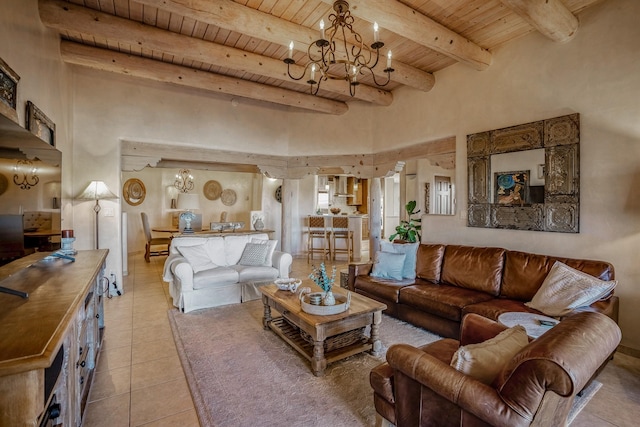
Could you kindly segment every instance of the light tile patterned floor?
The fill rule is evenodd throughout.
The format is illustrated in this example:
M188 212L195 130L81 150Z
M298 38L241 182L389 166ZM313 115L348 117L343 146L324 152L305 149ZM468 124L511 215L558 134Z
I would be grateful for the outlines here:
M125 278L123 295L105 300L105 318L106 324L104 342L85 414L84 427L166 426L195 427L199 424L183 371L178 357L168 321L167 310L172 308L167 285L161 279L164 257L152 257L151 263L146 263L141 253L129 258L129 276ZM610 363L599 378L604 385L572 425L578 427L635 426L640 418L640 360L623 354L616 354L614 361ZM304 277L309 274L310 268L305 259L295 259L291 277Z

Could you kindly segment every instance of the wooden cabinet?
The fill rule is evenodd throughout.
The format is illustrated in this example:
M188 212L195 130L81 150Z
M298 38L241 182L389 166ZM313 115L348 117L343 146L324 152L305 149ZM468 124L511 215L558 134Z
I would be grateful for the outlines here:
M79 251L74 262L62 259L44 260L45 253L36 253L0 268L0 278L2 286L28 293L30 298L26 299L0 292L0 306L2 310L0 320L0 426L35 426L43 424L47 418L51 418L53 425L80 426L96 364L104 325L102 279L107 250Z
M367 213L368 195L368 181L365 179L361 179L353 177L347 177L347 190L350 197L347 198L347 204L350 206L359 206L358 211L361 213Z

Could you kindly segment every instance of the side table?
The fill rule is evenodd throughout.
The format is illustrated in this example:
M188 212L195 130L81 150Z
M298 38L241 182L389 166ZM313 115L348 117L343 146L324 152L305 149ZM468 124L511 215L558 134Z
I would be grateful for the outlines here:
M498 322L508 327L512 327L517 325L521 325L525 328L527 335L533 338L537 338L554 326L541 325L540 320L551 322L555 324L559 323L559 321L551 317L539 314L526 312L507 312L502 314L498 318Z

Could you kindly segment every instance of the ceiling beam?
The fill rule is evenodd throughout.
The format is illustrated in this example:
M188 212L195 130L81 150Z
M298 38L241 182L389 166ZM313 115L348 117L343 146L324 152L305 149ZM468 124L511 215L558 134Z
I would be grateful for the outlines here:
M59 0L40 0L39 5L41 19L44 25L58 31L78 32L90 39L96 37L153 51L157 51L189 60L211 64L249 73L265 76L283 81L291 81L286 74L286 67L282 61L230 47L168 31ZM384 106L391 105L394 96L388 91L360 84L354 98ZM322 89L339 95L350 96L348 86L342 81L330 80L322 84ZM303 74L303 67L294 66L293 73Z
M231 0L218 0L214 2L207 0L137 0L137 2L216 26L232 31L238 31L244 34L287 47L292 40L296 49L308 46L318 38L318 31L288 21L237 3ZM424 91L431 90L435 82L434 75L394 60L393 66L395 70L390 77L393 81ZM375 76L386 79L387 75L383 71L383 67L374 67Z
M490 52L457 33L434 21L428 17L405 5L395 0L349 0L350 10L353 15L371 22L377 22L382 27L415 42L468 65L478 70L485 70L492 63L492 56ZM333 4L333 0L321 0L325 3Z
M572 39L577 31L579 24L577 17L559 0L500 0L504 4L525 20L543 35L552 40L558 42L566 42Z
M348 104L294 91L220 75L159 61L83 45L73 42L61 41L61 54L64 62L87 67L146 79L204 90L238 96L299 108L336 115L343 114L348 110Z

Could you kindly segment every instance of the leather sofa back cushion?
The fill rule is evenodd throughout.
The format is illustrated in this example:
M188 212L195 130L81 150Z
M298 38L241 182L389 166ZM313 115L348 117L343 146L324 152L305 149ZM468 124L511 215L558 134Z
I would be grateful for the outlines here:
M505 298L514 299L522 301L530 301L539 289L555 262L559 261L573 268L605 281L614 280L614 270L612 264L602 261L584 260L552 257L516 251L506 251L503 281L500 295Z
M442 262L445 251L445 245L439 244L420 244L417 251L416 276L421 279L429 281L433 283L439 283L441 276Z
M441 281L447 284L475 290L487 293L494 296L499 295L504 261L504 249L498 248L468 247L470 246L446 245Z

